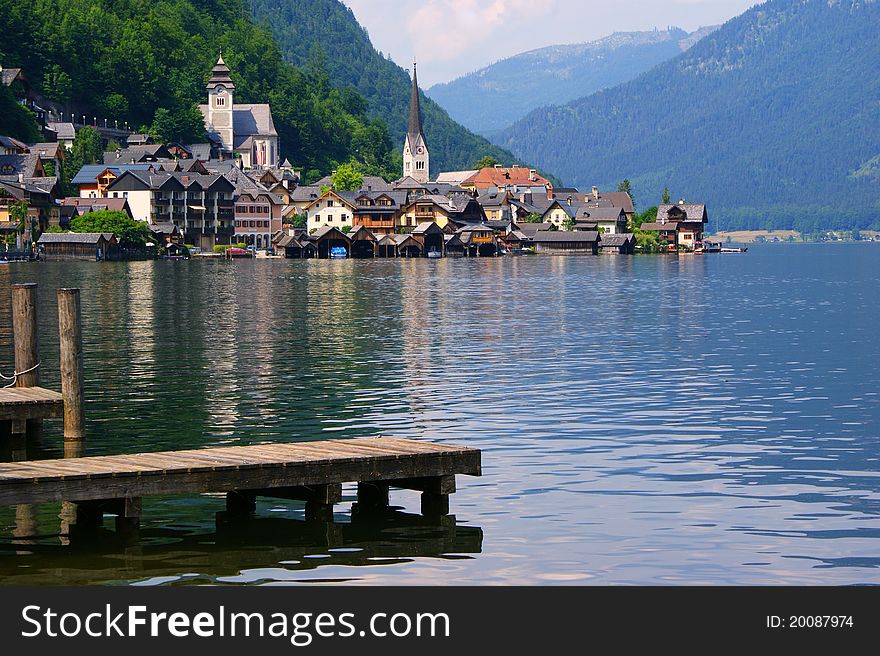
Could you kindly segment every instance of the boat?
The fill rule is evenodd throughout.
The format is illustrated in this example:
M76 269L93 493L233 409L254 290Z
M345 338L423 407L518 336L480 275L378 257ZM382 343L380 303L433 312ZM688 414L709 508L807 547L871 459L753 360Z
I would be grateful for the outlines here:
M231 259L237 259L252 258L253 254L249 250L240 248L236 248L232 247L225 250L226 258Z
M748 251L748 247L722 247L720 250L721 253L744 253Z
M427 252L427 257L430 259L438 259L442 257L442 253L436 250L432 250Z
M721 242L717 241L707 241L709 240L703 242L702 249L702 253L720 253L722 249Z
M335 246L330 248L330 255L329 253L331 259L345 259L349 256L346 248L342 246Z

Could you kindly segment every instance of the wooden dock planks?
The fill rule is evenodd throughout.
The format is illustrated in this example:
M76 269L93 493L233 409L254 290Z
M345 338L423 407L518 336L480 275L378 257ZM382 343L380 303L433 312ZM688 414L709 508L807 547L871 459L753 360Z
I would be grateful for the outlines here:
M161 495L287 488L328 485L350 482L399 481L465 474L479 476L481 471L480 450L397 438L357 438L296 443L224 447L184 451L79 458L75 459L0 463L0 505L30 504L57 501L91 501Z
M57 418L62 417L64 410L63 396L57 392L39 387L12 387L0 389L0 421Z

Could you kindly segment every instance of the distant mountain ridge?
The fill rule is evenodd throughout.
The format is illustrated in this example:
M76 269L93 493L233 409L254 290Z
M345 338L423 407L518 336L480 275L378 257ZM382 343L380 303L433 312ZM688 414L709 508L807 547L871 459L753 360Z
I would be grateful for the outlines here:
M643 32L619 32L592 42L550 46L522 53L502 60L450 82L433 85L426 94L437 102L456 120L477 133L489 135L509 126L532 110L544 106L564 103L633 79L658 64L680 54L718 26L712 26L689 33L677 27Z
M247 0L253 19L269 28L288 62L307 67L317 58L322 58L332 85L338 88L352 87L368 101L366 112L368 116L384 119L397 152L401 151L408 124L411 83L409 73L375 49L366 30L358 23L352 11L338 0ZM431 157L431 172L467 169L483 156L490 155L505 163L513 162L513 155L470 131L449 117L443 109L423 94L422 103L425 130Z
M712 223L725 229L794 228L809 232L832 227L880 227L880 197L877 172L880 155L880 1L865 0L768 0L729 22L684 53L625 84L564 105L536 110L500 135L498 143L552 171L574 186L608 185L625 177L631 179L642 207L656 203L666 185L674 196L708 202Z

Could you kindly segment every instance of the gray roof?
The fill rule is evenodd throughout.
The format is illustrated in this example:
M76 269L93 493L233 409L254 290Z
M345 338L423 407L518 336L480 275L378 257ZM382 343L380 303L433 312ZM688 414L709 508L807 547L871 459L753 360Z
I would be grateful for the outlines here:
M111 233L43 233L37 242L42 244L49 243L72 243L97 244L102 238L109 241L115 236Z
M599 238L598 232L594 231L581 231L577 232L561 231L540 231L535 234L533 241L537 243L558 243L597 242Z
M84 165L71 181L74 185L94 183L99 174L108 169L119 175L124 172L130 170L139 170L146 171L152 165L148 164L122 164L109 166L105 164L100 164Z
M269 104L240 104L236 103L233 108L233 129L236 142L234 148L240 148L248 138L256 136L278 136ZM200 109L207 122L208 110L207 105L200 105Z
M658 207L657 220L658 223L663 223L664 218L668 218L670 210L676 208L681 210L687 215L684 220L692 222L704 222L706 219L706 207L704 204L682 203L676 204L662 204Z
M207 161L211 159L211 143L200 143L198 144L189 144L184 147L192 154L193 158L198 160Z
M604 221L619 221L621 214L626 212L621 207L593 207L585 206L577 208L577 212L575 216L576 221L587 221L591 222Z
M12 137L0 134L0 147L16 149L24 152L28 151L29 147L28 145Z
M74 123L64 122L48 122L48 128L55 133L59 139L71 140L76 137Z
M316 199L321 196L320 186L310 185L306 185L302 186L299 186L291 193L291 202L309 202Z
M0 72L0 82L5 86L10 86L16 79L21 73L22 69L20 68L3 68Z
M520 231L528 236L532 236L539 231L548 231L554 224L547 222L549 223L518 223L516 224Z
M600 247L620 247L629 242L634 240L634 235L627 233L617 233L613 234L604 234L600 235Z

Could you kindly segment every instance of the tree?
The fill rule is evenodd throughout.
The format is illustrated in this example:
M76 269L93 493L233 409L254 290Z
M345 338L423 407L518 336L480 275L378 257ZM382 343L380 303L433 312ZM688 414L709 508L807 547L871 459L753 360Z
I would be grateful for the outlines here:
M57 64L52 64L46 71L43 76L42 90L47 97L60 103L65 104L71 99L73 85L71 77Z
M525 223L541 223L543 219L541 214L535 212L531 212L524 219Z
M284 219L284 223L294 228L299 228L301 229L307 227L307 215L304 213L296 213L298 214L291 215Z
M150 230L144 222L135 220L129 217L125 212L108 210L102 210L85 214L71 220L71 231L78 233L114 233L121 246L129 248L143 248L151 238Z
M671 202L671 198L668 186L666 188L665 186L662 196L662 203L664 204L668 204Z
M633 213L632 224L635 229L639 229L643 223L656 221L657 214L658 210L658 206L653 206L640 213Z
M204 118L199 109L194 105L184 109L172 110L161 108L156 110L153 122L147 131L156 142L165 144L173 142L186 144L204 141L206 134L205 129Z
M32 143L40 140L40 132L35 115L17 102L11 90L7 87L0 85L0 134L16 138L27 143Z
M562 230L565 231L570 231L573 229L574 225L574 221L573 219L569 217L562 223Z
M475 169L492 168L500 162L494 157L490 155L486 155L479 159L474 166Z
M354 162L350 162L338 166L332 177L333 187L336 191L346 191L350 192L360 189L363 183L363 176L360 172L358 165Z
M9 215L16 228L17 240L19 248L24 248L25 243L35 240L35 221L29 220L28 213L28 204L22 201L15 201L9 207ZM29 227L31 232L30 239L25 240L24 236Z
M624 192L628 193L632 201L633 207L637 206L636 205L636 201L631 182L628 178L626 178L618 184L617 191L620 192Z

